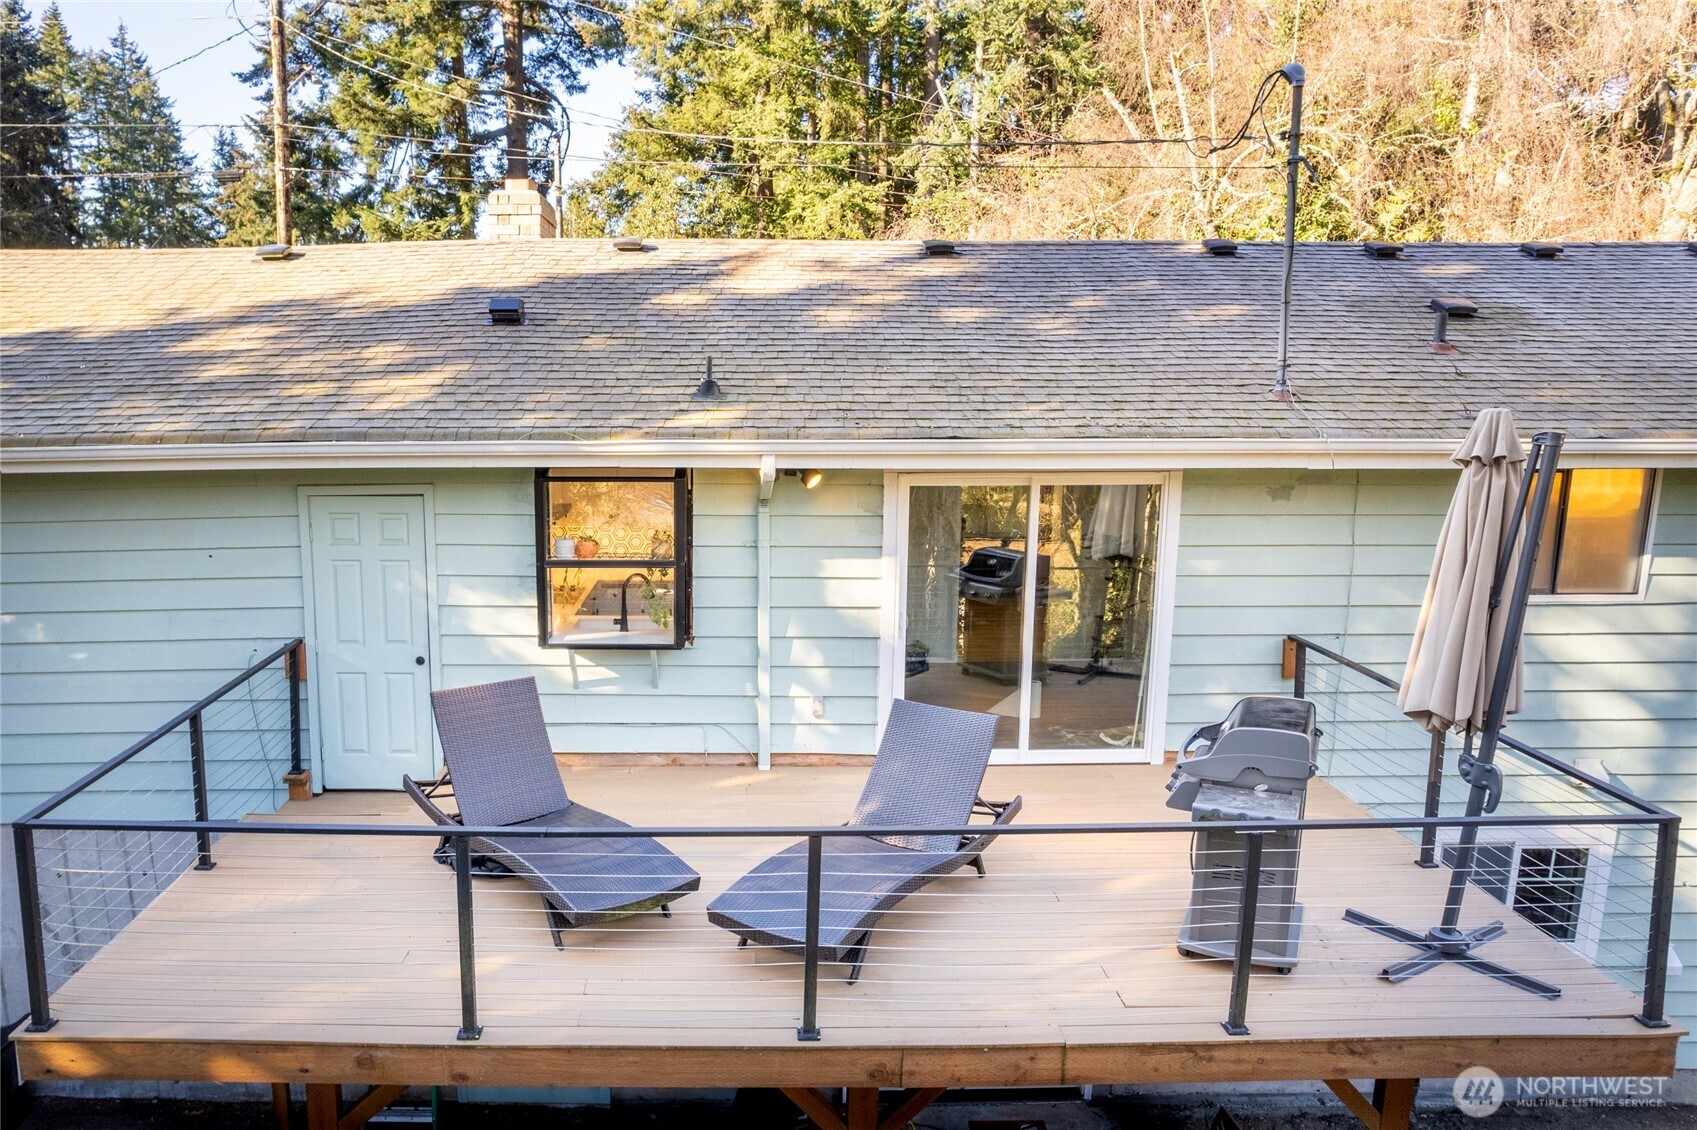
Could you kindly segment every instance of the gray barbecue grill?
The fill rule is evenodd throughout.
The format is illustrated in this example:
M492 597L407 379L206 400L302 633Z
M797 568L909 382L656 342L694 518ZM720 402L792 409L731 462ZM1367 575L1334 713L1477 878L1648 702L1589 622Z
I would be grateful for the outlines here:
M1017 682L1021 668L1021 641L1023 637L1023 591L1025 576L1025 553L1017 550L987 546L973 551L957 573L961 599L962 671L1009 684ZM1046 618L1040 611L1035 619L1031 648L1035 677L1042 678ZM1037 555L1037 596L1040 607L1047 599L1051 557L1046 554Z
M1303 815L1308 780L1316 773L1318 731L1312 702L1284 697L1251 697L1240 700L1223 721L1194 731L1184 744L1177 767L1168 783L1168 807L1189 812L1197 826L1193 850L1193 890L1177 942L1184 955L1235 958L1243 878L1243 836L1234 832L1210 830L1210 822L1296 820ZM1295 900L1300 833L1291 829L1265 833L1251 962L1287 973L1296 964L1302 918L1301 906Z

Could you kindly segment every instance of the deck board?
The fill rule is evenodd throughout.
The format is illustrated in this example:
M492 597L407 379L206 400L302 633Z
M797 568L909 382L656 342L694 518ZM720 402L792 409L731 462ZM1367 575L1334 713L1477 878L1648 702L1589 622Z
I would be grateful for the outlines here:
M1638 1001L1612 978L1478 891L1469 890L1464 925L1502 918L1510 929L1489 956L1562 985L1562 998L1548 1002L1451 966L1393 986L1375 975L1407 949L1340 921L1346 905L1422 927L1440 911L1447 873L1414 867L1414 845L1394 832L1348 831L1306 837L1298 896L1307 908L1300 963L1289 976L1258 972L1251 987L1246 1038L1222 1032L1230 980L1226 962L1182 958L1173 943L1189 890L1188 835L1003 837L988 852L989 878L962 871L911 897L883 920L861 982L844 985L841 966L823 965L818 1003L822 1045L797 1044L802 967L796 956L736 945L703 916L709 899L782 842L746 837L670 842L703 873L702 891L679 901L672 920L651 914L569 933L564 951L551 946L536 897L514 879L475 881L480 1042L460 1043L453 876L429 858L433 840L229 834L217 844L215 870L185 873L52 997L56 1028L20 1036L23 1068L31 1077L280 1079L333 1078L367 1082L574 1082L947 1085L974 1081L1085 1082L1371 1076L1395 1067L1428 1074L1481 1062L1520 1073L1612 1065L1642 1074L1670 1070L1678 1029L1650 1030L1634 1022ZM565 769L573 798L639 823L670 825L832 824L847 816L863 769L609 766ZM1024 819L1047 824L1168 820L1161 767L993 767L985 795L1025 795ZM401 794L329 794L254 821L423 823ZM1355 805L1317 781L1308 808L1313 817L1360 815ZM728 1053L715 1062L690 1053L714 1048Z

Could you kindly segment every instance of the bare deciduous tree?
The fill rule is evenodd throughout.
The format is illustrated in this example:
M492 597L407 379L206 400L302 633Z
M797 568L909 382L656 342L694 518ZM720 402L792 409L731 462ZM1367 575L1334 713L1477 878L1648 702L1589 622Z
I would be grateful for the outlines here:
M1298 232L1309 239L1492 240L1690 239L1697 234L1697 8L1691 0L1331 0L1091 0L1104 86L1075 108L1065 132L1072 138L1214 136L1234 130L1263 76L1295 57L1309 70L1303 146L1315 169L1303 188ZM1250 131L1259 140L1209 157L1206 143L1058 150L1049 171L1025 154L1019 168L980 177L982 207L968 232L936 233L994 237L1272 238L1281 223L1283 156L1278 137L1289 105L1280 90Z

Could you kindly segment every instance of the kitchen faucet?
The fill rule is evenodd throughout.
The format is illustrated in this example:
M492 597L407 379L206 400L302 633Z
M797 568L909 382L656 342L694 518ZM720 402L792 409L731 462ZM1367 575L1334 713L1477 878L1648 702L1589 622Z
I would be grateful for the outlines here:
M628 586L632 579L639 579L646 585L652 583L651 579L646 573L640 571L629 574L621 583L620 590L620 611L614 622L620 632L629 632L630 626L628 603Z

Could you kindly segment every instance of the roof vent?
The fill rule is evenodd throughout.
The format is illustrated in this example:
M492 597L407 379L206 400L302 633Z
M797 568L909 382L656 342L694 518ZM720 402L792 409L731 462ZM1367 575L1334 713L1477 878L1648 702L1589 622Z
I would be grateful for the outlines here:
M706 373L695 391L690 394L690 400L708 400L713 401L726 399L726 394L714 377L712 362L710 358L706 361Z
M1447 325L1450 318L1465 319L1472 318L1478 311L1478 306L1467 299L1453 296L1441 296L1430 299L1429 306L1435 313L1433 332L1430 348L1436 353L1455 353L1458 349L1447 342Z
M621 237L613 241L613 247L619 252L639 252L647 249L641 237Z
M266 261L282 261L291 258L292 246L284 243L272 243L256 248L254 253L260 259Z
M1219 238L1211 238L1202 240L1202 248L1206 254L1217 257L1232 257L1236 255L1238 250L1237 242L1229 239Z
M1400 258L1403 247L1401 243L1368 241L1363 244L1364 253L1371 258L1381 260L1392 260Z
M1521 252L1530 258L1541 260L1557 259L1561 257L1563 250L1562 243L1540 242L1525 242L1520 245Z
M954 242L940 239L931 239L923 241L922 248L925 255L932 257L952 256L958 253Z
M525 323L524 304L522 298L491 298L488 302L488 325L516 325Z

